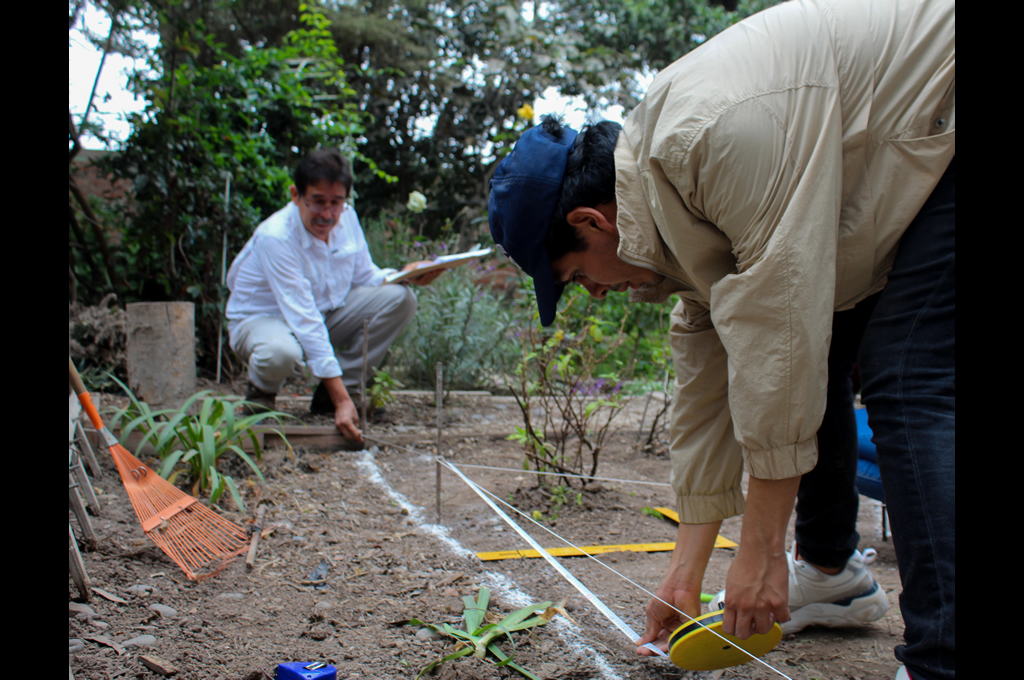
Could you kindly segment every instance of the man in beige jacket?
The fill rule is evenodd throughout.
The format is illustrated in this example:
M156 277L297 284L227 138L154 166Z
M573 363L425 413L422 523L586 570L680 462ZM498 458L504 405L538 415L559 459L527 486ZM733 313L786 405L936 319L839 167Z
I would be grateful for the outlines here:
M806 1L780 4L729 29L661 72L622 129L608 122L592 126L579 135L551 120L525 133L491 182L490 221L495 241L534 279L542 323L551 324L563 286L575 280L596 297L630 289L632 299L659 300L678 294L670 331L677 380L672 428L672 477L682 521L669 573L648 608L648 628L640 642L665 643L684 613L696 616L704 571L722 519L745 512L738 554L729 570L724 598L724 629L743 638L779 623L840 625L877 619L887 604L856 549L856 437L849 376L856 361L875 436L904 589L901 598L907 640L895 652L914 678L954 677L955 665L955 9L953 1ZM799 490L796 555L785 551L785 532ZM740 487L744 464L750 476L746 501Z

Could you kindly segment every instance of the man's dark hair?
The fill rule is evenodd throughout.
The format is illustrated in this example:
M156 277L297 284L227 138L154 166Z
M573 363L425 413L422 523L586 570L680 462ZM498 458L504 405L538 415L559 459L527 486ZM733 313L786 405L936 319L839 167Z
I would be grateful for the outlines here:
M299 194L304 196L307 188L311 184L315 184L325 181L329 183L340 183L346 188L346 195L350 195L353 182L353 178L349 161L336 150L332 149L316 150L305 156L295 169L293 175L293 180Z
M595 207L615 200L615 175L614 150L621 127L618 123L604 121L599 123L585 126L577 137L568 158L559 200L551 220L546 244L549 260L553 262L570 252L580 252L586 249L586 241L581 238L576 229L567 222L567 216L574 209L580 207ZM558 140L562 134L562 123L554 116L545 116L542 121L543 130Z

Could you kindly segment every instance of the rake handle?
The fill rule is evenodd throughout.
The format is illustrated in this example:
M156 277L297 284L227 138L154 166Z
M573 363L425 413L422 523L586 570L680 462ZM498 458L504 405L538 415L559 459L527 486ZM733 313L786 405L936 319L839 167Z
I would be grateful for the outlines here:
M94 405L81 377L76 368L70 356L69 357L69 382L79 399L79 400L94 426L98 430L105 428L98 411Z

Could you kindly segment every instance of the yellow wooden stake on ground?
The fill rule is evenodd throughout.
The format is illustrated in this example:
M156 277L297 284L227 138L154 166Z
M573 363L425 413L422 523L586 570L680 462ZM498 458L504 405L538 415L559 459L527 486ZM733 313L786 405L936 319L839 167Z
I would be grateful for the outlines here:
M659 542L657 543L628 544L597 546L582 546L578 549L571 547L552 548L547 550L551 554L559 557L570 556L595 555L614 552L651 552L672 551L675 546L675 542ZM478 558L484 561L489 561L509 559L536 558L541 556L537 550L508 550L477 553ZM738 544L719 535L716 539L715 548L737 548ZM666 517L678 523L679 519L676 511L669 508L661 507L654 509Z
M678 513L672 509L664 507L656 507L655 510L664 516L678 524L679 520ZM737 548L738 544L720 535L716 536L715 548Z

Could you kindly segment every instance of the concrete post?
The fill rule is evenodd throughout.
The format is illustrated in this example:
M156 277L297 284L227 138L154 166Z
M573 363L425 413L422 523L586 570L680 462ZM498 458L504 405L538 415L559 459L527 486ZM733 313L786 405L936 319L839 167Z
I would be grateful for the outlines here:
M129 386L139 399L148 403L153 409L177 408L196 390L195 333L195 310L192 302L146 302L127 304L127 345Z

